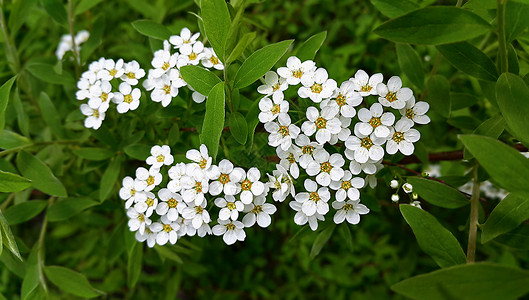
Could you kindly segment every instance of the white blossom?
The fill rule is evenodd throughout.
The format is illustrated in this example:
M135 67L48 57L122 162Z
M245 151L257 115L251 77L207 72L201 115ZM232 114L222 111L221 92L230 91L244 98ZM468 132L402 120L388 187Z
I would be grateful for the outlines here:
M329 98L333 95L334 91L337 87L336 81L328 78L328 74L326 70L322 68L318 68L316 71L309 76L305 76L301 78L301 81L303 86L298 89L298 95L302 98L309 98L316 103L320 103L324 99Z
M172 221L176 221L181 213L182 214L184 210L187 206L184 202L181 195L177 193L174 193L169 190L165 188L163 188L158 191L158 196L161 201L158 204L156 208L156 213L161 216L167 216L168 220Z
M139 63L135 61L127 62L124 66L124 74L119 78L125 82L133 86L138 84L138 79L142 79L145 75L145 71L140 67Z
M338 134L341 130L341 122L337 116L339 111L337 107L327 106L322 109L320 113L315 107L311 107L307 108L306 114L308 121L306 121L302 124L302 128L304 135L311 136L316 132L316 139L318 143L323 144L330 141L332 134Z
M204 48L202 57L201 62L204 67L208 68L212 68L212 67L217 70L223 70L224 66L217 56L213 49L214 48Z
M264 79L265 83L264 85L260 85L256 90L261 94L268 96L273 95L274 100L278 99L283 100L284 96L283 92L288 88L288 84L285 78L280 77L273 71L268 71L265 75Z
M119 85L119 92L115 92L113 101L118 104L117 107L117 111L120 113L125 113L129 111L129 110L133 110L137 109L140 103L140 99L141 93L139 88L134 88L133 90L129 83L124 82Z
M354 77L348 79L355 85L355 90L359 92L361 96L365 97L369 95L377 95L377 85L383 81L383 75L380 73L373 74L371 77L364 71L360 69L355 73Z
M370 109L364 108L360 109L358 113L358 117L361 122L355 124L355 129L363 135L367 136L372 133L378 138L387 138L390 133L390 127L395 121L395 116L390 112L386 112L384 113L382 105L378 103L374 103Z
M360 136L351 135L345 142L345 147L353 152L353 156L355 160L360 163L364 163L371 159L376 161L384 157L384 151L381 145L386 141L382 138L378 138L372 134L369 136L358 135Z
M309 176L316 176L316 182L323 186L329 186L332 180L337 181L341 179L344 175L344 171L342 168L345 163L345 161L341 154L335 153L331 155L323 149L321 149L314 153L314 160L308 166L306 170Z
M214 196L219 195L222 191L226 195L233 195L237 194L241 190L240 183L245 176L244 170L238 167L234 167L233 163L226 159L223 159L219 164L216 174L212 179L217 179L210 184L209 189L209 193Z
M430 118L425 114L429 109L429 104L423 101L415 102L415 97L412 96L410 100L407 101L405 107L399 110L402 116L409 119L415 123L420 124L427 124L430 122Z
M245 206L244 212L248 213L243 217L242 221L245 226L249 227L253 226L256 222L260 227L264 228L268 227L271 223L271 219L270 215L274 214L277 210L274 205L266 202L266 196L258 196L252 201L254 202Z
M330 189L336 190L336 201L341 202L347 199L354 200L358 200L360 196L360 193L358 189L364 187L365 182L363 178L359 177L352 177L352 173L350 171L346 170L343 177L339 180L333 180L330 185Z
M303 204L297 201L292 201L288 203L290 204L289 205L296 213L294 219L295 224L300 225L304 225L308 222L311 229L311 230L316 231L318 227L318 220L320 221L324 221L325 219L323 215L316 212L316 213L310 216L307 216L302 210L302 208Z
M151 224L150 228L156 235L156 243L159 245L164 245L168 242L172 244L176 244L178 237L178 230L180 229L180 225L176 222L170 221L164 216L160 218L161 223L155 222Z
M140 167L136 170L136 177L134 187L137 191L150 191L160 184L163 179L158 167L151 166L148 171L146 168Z
M283 114L287 114L289 110L289 102L280 98L276 97L272 101L267 97L265 97L260 100L259 105L260 112L258 118L261 123L265 123L270 122L274 120L279 116Z
M188 48L192 46L197 40L200 35L200 33L198 33L192 34L190 30L185 27L181 30L180 35L174 35L170 37L169 42L174 45L176 49L183 48Z
M294 139L299 135L300 131L299 127L291 123L290 117L286 114L280 114L276 122L269 122L264 125L266 131L270 133L268 140L269 140L268 144L273 147L280 147L286 151L292 144L292 139Z
M412 144L420 139L420 134L417 130L412 128L413 122L408 119L401 119L395 124L394 128L392 128L386 144L386 151L390 154L394 154L398 151L407 156L413 154L414 150L414 145Z
M160 145L156 145L152 147L150 153L152 154L146 159L146 163L153 166L155 168L160 168L164 165L172 165L174 161L174 157L171 155L171 151L170 146L166 145L158 146Z
M206 209L207 203L205 199L204 199L202 203L200 205L190 206L187 207L183 209L182 214L185 219L191 220L192 226L196 229L198 229L205 224L209 223L211 220L210 216L207 210Z
M333 219L336 224L341 224L345 219L349 223L355 225L360 222L360 215L363 215L369 213L369 209L364 205L359 202L359 200L347 200L349 201L342 202L336 201L332 203L332 207L337 210L336 214L335 214Z
M80 109L83 115L87 116L87 117L84 122L84 126L87 128L92 128L95 130L99 129L105 117L105 113L107 110L109 106L107 102L104 103L102 103L97 109L90 108L90 106L86 104L81 104Z
M402 82L399 76L392 76L388 81L387 85L383 83L379 83L376 88L377 92L379 96L378 100L383 106L390 107L396 109L401 109L405 107L407 101L411 99L414 93L408 88L402 88Z
M329 207L328 202L331 196L328 187L320 187L318 190L318 184L314 181L310 179L305 179L304 186L307 192L301 192L296 195L295 198L296 201L302 203L301 211L309 217L317 213L323 215L324 215L329 211Z
M244 229L244 225L241 221L221 220L219 218L218 222L219 224L214 226L212 229L213 234L217 236L223 235L223 241L228 245L234 244L238 240L243 242L246 236Z
M300 83L302 78L311 76L316 69L315 63L311 60L307 60L302 63L299 58L295 57L296 56L292 56L287 59L286 67L282 67L278 68L277 72L281 77L286 79L289 85L296 85Z
M245 175L244 178L241 182L241 191L240 198L243 204L250 204L254 198L263 194L265 190L265 185L260 180L261 175L260 171L255 167L251 167Z
M227 220L231 218L233 220L237 220L240 212L244 211L244 204L240 200L236 200L234 196L230 195L227 195L223 198L219 198L215 199L215 205L220 208L219 216L219 220Z

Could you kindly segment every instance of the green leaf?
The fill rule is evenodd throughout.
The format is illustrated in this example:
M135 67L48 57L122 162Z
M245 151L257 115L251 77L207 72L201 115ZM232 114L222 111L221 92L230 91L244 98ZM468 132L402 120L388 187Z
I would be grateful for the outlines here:
M320 232L314 241L310 253L310 258L313 259L319 254L324 246L328 241L332 235L336 226L335 224L331 224L331 225Z
M86 62L91 54L101 45L104 32L105 28L105 20L104 16L100 16L92 25L92 30L90 31L90 35L88 39L82 46L80 51L81 61Z
M102 202L108 198L114 187L118 179L119 174L121 169L121 161L120 157L116 157L110 163L104 173L101 179L100 186L99 200Z
M413 84L422 89L424 88L424 73L422 67L422 63L417 53L410 45L406 44L397 43L396 48L398 61L401 71L404 72Z
M417 4L409 0L401 0L397 1L391 0L370 0L371 3L384 15L390 18L394 18L405 14L411 11L418 9L419 7Z
M132 250L129 254L129 257L127 265L127 284L129 288L134 288L141 274L142 267L143 261L143 243L135 242Z
M31 186L31 180L25 178L18 175L6 172L0 171L0 192L8 193L21 191Z
M327 31L323 31L312 36L308 39L302 44L300 46L297 50L296 55L301 61L309 60L313 60L317 52L325 41L327 35Z
M529 160L513 148L495 139L488 137L473 135L460 135L459 138L465 146L479 162L480 164L494 180L509 191L529 191L529 186L526 179L529 178Z
M228 122L232 136L234 137L236 141L243 145L246 143L248 135L248 124L245 119L243 115L237 112L230 114L229 122Z
M74 15L78 15L81 14L90 9L98 4L104 0L81 0L77 6L76 7L74 13Z
M482 229L482 236L481 234L482 243L485 243L493 239L499 235L512 230L519 226L525 220L529 219L529 193L525 192L512 192L496 206L488 218Z
M246 116L246 120L248 125L248 146L249 150L252 147L256 128L259 123L258 115L260 112L259 105L259 101L254 101L250 108L249 108L248 112Z
M497 115L485 121L476 128L473 132L473 134L491 137L497 139L501 135L504 130L506 125L505 121L501 115ZM473 157L465 147L464 152L464 159L470 159Z
M418 177L409 177L408 182L413 186L413 190L422 198L426 201L432 204L440 207L449 208L458 208L469 204L468 200L462 193L455 189L446 185L436 181Z
M399 205L402 215L413 231L419 245L424 252L431 256L438 265L443 268L459 264L463 264L467 261L465 255L459 243L452 233L445 228L429 213L419 208L409 205Z
M2 132L5 126L5 114L7 106L9 99L10 91L14 82L16 78L16 76L14 76L6 82L0 87L0 132Z
M0 132L0 148L5 149L11 149L27 145L31 143L31 141L27 138L11 131L7 130L4 130Z
M131 144L133 145L129 145L124 148L124 151L129 157L140 160L146 160L146 158L150 156L150 154L151 146L143 144Z
M529 272L509 266L489 263L476 263L472 264L460 265L413 277L400 282L392 286L391 289L400 294L413 299L444 300L448 299L469 300L473 300L477 299L484 300L509 299L516 299L525 294L529 291Z
M511 133L525 145L529 147L529 130L527 130L527 124L529 124L529 89L521 77L510 73L505 73L500 76L496 85L496 96L498 105Z
M47 194L60 197L66 197L67 193L65 188L61 182L57 179L48 166L41 161L41 160L25 151L22 151L17 154L16 163L18 169L23 176L31 180L33 187Z
M223 62L225 62L225 49L231 22L230 14L227 6L225 0L203 0L201 3L201 15L203 22L206 35L208 39L219 59Z
M477 96L467 93L450 93L451 105L451 110L454 111L464 108L469 107L477 103L479 100Z
M187 66L184 66L179 69L183 78L192 88L203 95L208 95L213 87L221 81L214 73L201 67L191 65Z
M437 45L463 41L474 38L483 34L490 30L490 25L480 17L469 11L459 8L444 6L435 6L416 10L404 15L388 21L384 23L375 29L374 33L386 39L397 42L416 44Z
M251 84L260 78L275 65L275 64L284 54L293 41L294 40L286 40L274 44L268 45L256 51L246 59L236 73L234 81L234 88L242 88Z
M256 32L249 32L245 34L244 34L232 51L226 60L228 64L229 64L234 61L239 57L255 38L256 36Z
M450 91L450 86L448 81L445 76L439 75L433 75L428 79L427 83L427 87L428 95L427 94L428 101L432 107L432 109L436 111L441 115L447 119L450 115L451 108Z
M510 248L521 250L529 250L529 224L524 223L514 230L503 234L495 238L494 241Z
M13 235L6 219L0 209L0 229L1 241L13 255L15 255L22 262L22 258L18 249L15 239Z
M156 250L161 257L174 261L179 264L183 264L183 262L182 258L169 248L167 247L157 247L153 248Z
M52 206L48 208L47 213L47 217L50 222L62 221L67 219L80 213L85 210L98 204L97 202L92 200L88 198L68 198L61 201L55 202Z
M478 79L490 81L496 81L498 77L498 73L494 64L490 58L476 47L467 42L456 43L437 46L438 51L457 69Z
M20 28L25 22L31 11L37 2L36 0L19 0L17 1L13 1L13 5L11 13L9 17L9 24L10 32L11 36L16 36L16 34Z
M111 157L116 154L115 152L105 148L77 148L79 149L74 149L73 152L78 156L84 159L96 161L100 161L109 159Z
M42 63L32 63L26 66L27 71L37 78L45 82L56 84L60 84L68 86L75 86L75 81L69 73L65 72L58 74L55 70L53 65L46 64Z
M26 264L25 272L22 284L21 295L21 299L23 300L27 299L31 299L30 294L37 288L39 284L39 276L40 278L39 269L38 259L39 251L39 246L34 246L29 256L28 260Z
M167 40L171 37L171 32L164 26L158 23L148 20L138 20L131 23L132 27L140 33L144 35L156 39L163 40Z
M17 88L13 97L13 103L16 113L17 124L20 130L24 136L28 137L30 136L29 131L29 121L28 116L24 110L24 107L20 98L19 92Z
M505 37L508 44L521 34L529 25L529 18L526 17L529 15L529 2L522 3L522 1L516 1L515 0L506 2L505 13L505 18L504 16L505 24Z
M47 266L43 268L47 278L62 291L71 294L81 297L88 298L92 298L100 296L104 294L104 293L92 287L86 277L82 274L67 268L59 266Z
M32 201L23 202L14 206L9 207L4 214L7 221L9 225L14 225L25 222L35 217L45 209L48 204L48 202L44 200L30 200Z
M47 94L43 91L42 91L38 100L38 104L42 114L44 120L51 130L56 136L60 138L64 138L65 134L64 133L64 129L62 125L62 120L56 116L60 116L59 115L53 103Z
M207 146L209 154L215 159L217 154L221 135L224 127L225 115L225 98L224 83L221 82L215 85L209 94L206 104L206 111L201 133L200 138L201 142Z
M42 3L44 7L47 12L55 21L61 25L66 26L68 22L66 10L61 0L42 0Z

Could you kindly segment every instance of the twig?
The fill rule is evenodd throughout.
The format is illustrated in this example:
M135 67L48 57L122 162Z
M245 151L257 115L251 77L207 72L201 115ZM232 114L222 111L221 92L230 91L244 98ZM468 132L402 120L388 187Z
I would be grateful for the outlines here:
M473 185L471 201L470 217L469 232L468 244L467 253L467 263L474 263L475 259L476 245L476 240L478 220L478 213L479 203L478 201L480 193L480 185L478 177L478 167L477 163L473 171L474 175L473 181L474 179Z

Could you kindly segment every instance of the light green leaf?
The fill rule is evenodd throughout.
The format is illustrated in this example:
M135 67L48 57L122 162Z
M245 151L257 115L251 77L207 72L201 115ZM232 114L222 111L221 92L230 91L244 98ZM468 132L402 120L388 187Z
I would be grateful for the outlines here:
M0 212L0 235L2 235L1 241L13 255L15 255L22 262L22 258L18 249L15 239L13 235L6 219L2 213L1 209Z
M456 68L463 72L482 80L492 81L496 81L498 77L498 73L494 64L490 58L479 49L467 42L461 42L452 44L440 45L436 47L441 54Z
M384 23L375 29L374 33L386 39L397 42L416 44L435 45L451 43L463 41L474 38L483 34L490 30L490 25L480 17L464 9L446 6L435 6L416 10L404 15L388 21Z
M41 161L41 160L25 151L22 151L17 154L16 163L18 169L23 176L31 180L33 187L47 194L62 197L66 197L67 193L65 188L61 182L57 179L48 166Z
M171 37L171 32L164 26L158 23L148 20L138 20L131 23L132 27L142 34L149 37L161 40L167 40Z
M13 5L11 13L9 17L9 22L8 20L10 31L11 36L16 36L16 34L20 28L25 22L30 14L34 6L37 2L37 0L20 0L16 1L13 1Z
M208 39L219 59L223 62L225 62L225 49L231 22L230 14L225 0L201 0L201 15L203 22L206 35Z
M468 199L461 193L458 190L436 181L418 177L409 177L408 182L413 186L413 190L422 198L426 201L432 204L440 207L449 208L458 208L469 204Z
M95 50L95 49L101 45L104 32L105 28L105 20L104 16L101 16L93 23L89 38L82 46L80 51L81 61L86 62L90 56Z
M100 161L108 159L117 153L115 153L115 152L105 148L77 148L79 149L74 149L73 152L78 156L84 159L96 161Z
M248 135L248 124L245 119L243 115L237 112L230 114L229 122L228 122L232 136L234 137L236 141L243 145L246 143Z
M401 0L397 1L391 0L370 0L371 3L384 15L390 18L394 18L402 15L419 8L417 4L409 0Z
M61 201L55 202L52 206L48 208L47 213L47 217L50 222L62 221L76 215L89 208L99 204L99 203L88 198L68 198Z
M10 91L14 82L16 78L16 76L14 76L6 82L0 87L0 132L2 132L5 126L5 112L9 101Z
M422 68L422 63L417 53L409 44L396 43L396 49L398 61L401 71L404 72L413 84L422 89L424 88L424 72Z
M69 73L65 72L58 74L55 70L53 65L46 64L42 63L33 63L25 66L28 72L29 72L37 78L45 82L56 84L60 84L68 86L75 86L75 81Z
M21 132L24 136L28 137L30 136L29 131L29 121L28 116L24 110L24 107L20 98L19 91L20 90L16 89L14 94L12 103L13 103L16 113L17 124Z
M529 192L512 192L496 206L488 218L482 229L482 236L481 234L482 243L485 243L493 239L499 235L512 230L519 226L525 220L529 219Z
M68 22L66 10L62 1L60 0L42 0L42 3L46 11L55 21L61 25L66 26Z
M327 35L327 31L323 31L312 36L308 39L302 44L300 46L297 50L296 55L301 61L309 60L313 60L317 52L325 41Z
M399 206L403 217L412 229L419 245L424 252L431 256L438 265L442 268L465 263L466 259L465 255L459 243L452 233L445 228L437 221L435 217L420 208L404 204Z
M120 157L115 157L110 163L104 173L101 179L100 186L99 200L102 202L108 198L114 187L118 179L119 174L121 169L121 161Z
M135 242L132 251L130 251L127 266L127 286L130 288L134 288L141 274L142 267L143 261L143 243Z
M249 32L245 34L244 34L226 60L228 64L229 64L234 61L239 57L255 38L256 36L256 32Z
M82 274L67 268L59 266L47 266L43 268L47 278L62 291L71 294L81 297L86 298L92 298L100 296L104 294L104 293L92 287L86 277Z
M286 40L274 44L268 45L256 51L246 59L236 73L234 81L234 88L242 88L251 84L260 78L275 65L275 64L284 54L293 41L294 40Z
M428 79L427 84L427 90L428 92L427 96L427 100L431 105L433 110L437 111L441 116L448 118L450 115L451 108L450 91L450 86L448 81L445 76L441 75L433 75Z
M526 179L529 178L529 160L513 148L495 139L488 137L473 135L460 135L459 138L480 164L494 180L509 191L529 191L529 186Z
M27 145L31 143L31 141L27 138L11 131L7 130L4 130L0 132L0 148L5 149L11 149Z
M400 294L413 299L444 300L448 299L469 300L477 300L516 299L525 294L529 291L529 272L509 266L489 263L477 263L473 264L460 265L435 271L430 273L419 275L400 282L392 286L391 289Z
M200 138L201 142L207 146L210 155L215 159L217 154L225 119L225 98L224 83L221 82L215 85L209 94L206 104L206 111L201 133Z
M23 190L31 186L31 180L20 176L16 174L0 171L0 192L8 193L13 192L18 192Z
M104 0L81 0L76 7L74 13L74 15L78 15L83 13L88 10L92 8L103 1Z
M30 200L32 201L23 202L14 206L9 207L4 213L6 219L9 225L14 225L25 222L33 218L44 210L48 204L48 202L44 200Z
M165 258L174 261L179 264L183 264L183 262L182 258L168 247L156 247L154 248L162 258Z
M201 67L191 65L187 66L184 66L179 69L183 78L192 88L203 95L208 95L213 87L221 81L214 73Z
M523 79L516 75L509 73L505 73L500 76L496 85L496 96L498 105L511 133L525 145L529 147L529 131L527 125L529 122L529 89L523 80Z
M56 136L60 138L64 138L64 129L62 125L62 120L56 116L60 116L59 115L53 103L47 94L43 91L42 91L38 100L38 104L42 114L44 120L51 130Z
M319 254L332 235L336 226L335 224L331 224L331 225L320 232L316 238L312 246L310 253L310 258L313 259Z
M26 264L25 272L22 284L21 295L21 299L25 300L26 299L31 299L30 294L37 288L39 284L39 267L38 262L39 248L38 246L34 246L30 254Z

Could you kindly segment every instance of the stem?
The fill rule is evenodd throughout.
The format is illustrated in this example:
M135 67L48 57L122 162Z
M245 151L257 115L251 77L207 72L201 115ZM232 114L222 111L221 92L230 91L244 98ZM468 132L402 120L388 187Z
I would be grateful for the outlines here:
M0 211L5 211L5 210L11 201L14 199L15 193L11 193L8 197L2 204L0 207Z
M74 27L73 5L72 0L68 0L68 17L69 29L71 37L72 45L74 60L75 71L78 78L80 75L80 67L79 69L80 61L80 56L75 42Z
M5 40L7 51L11 57L11 58L13 65L13 70L16 75L20 72L20 65L18 60L17 51L13 41L12 42L11 38L8 33L7 28L5 21L5 19L3 7L4 5L3 0L1 0L0 3L0 26L5 39Z
M459 7L457 8L461 7L463 0L458 0L456 4L456 7Z
M0 152L0 157L13 153L29 148L40 146L56 144L77 144L81 142L77 140L61 140L63 141L58 141L38 142L13 148L6 150Z
M504 26L505 20L505 7L508 0L498 0L497 11L498 29L499 51L499 61L500 73L504 73L508 71L508 62L507 45Z
M474 178L472 194L471 201L470 218L469 233L467 253L467 263L474 263L475 259L476 245L476 240L478 220L479 197L480 193L480 185L478 177L478 169L479 165L476 165L473 170L474 174Z
M47 291L47 287L44 275L42 269L43 271L44 263L44 240L46 232L48 222L47 218L47 214L46 214L42 225L37 244L38 256L38 264L39 280L44 290ZM52 205L55 199L55 197L51 197L48 202L48 208Z
M227 71L227 67L229 66L224 66L223 74L224 76L224 80L228 89L228 101L230 110L233 114L234 111L234 108L232 98L232 90L230 85L228 81Z

